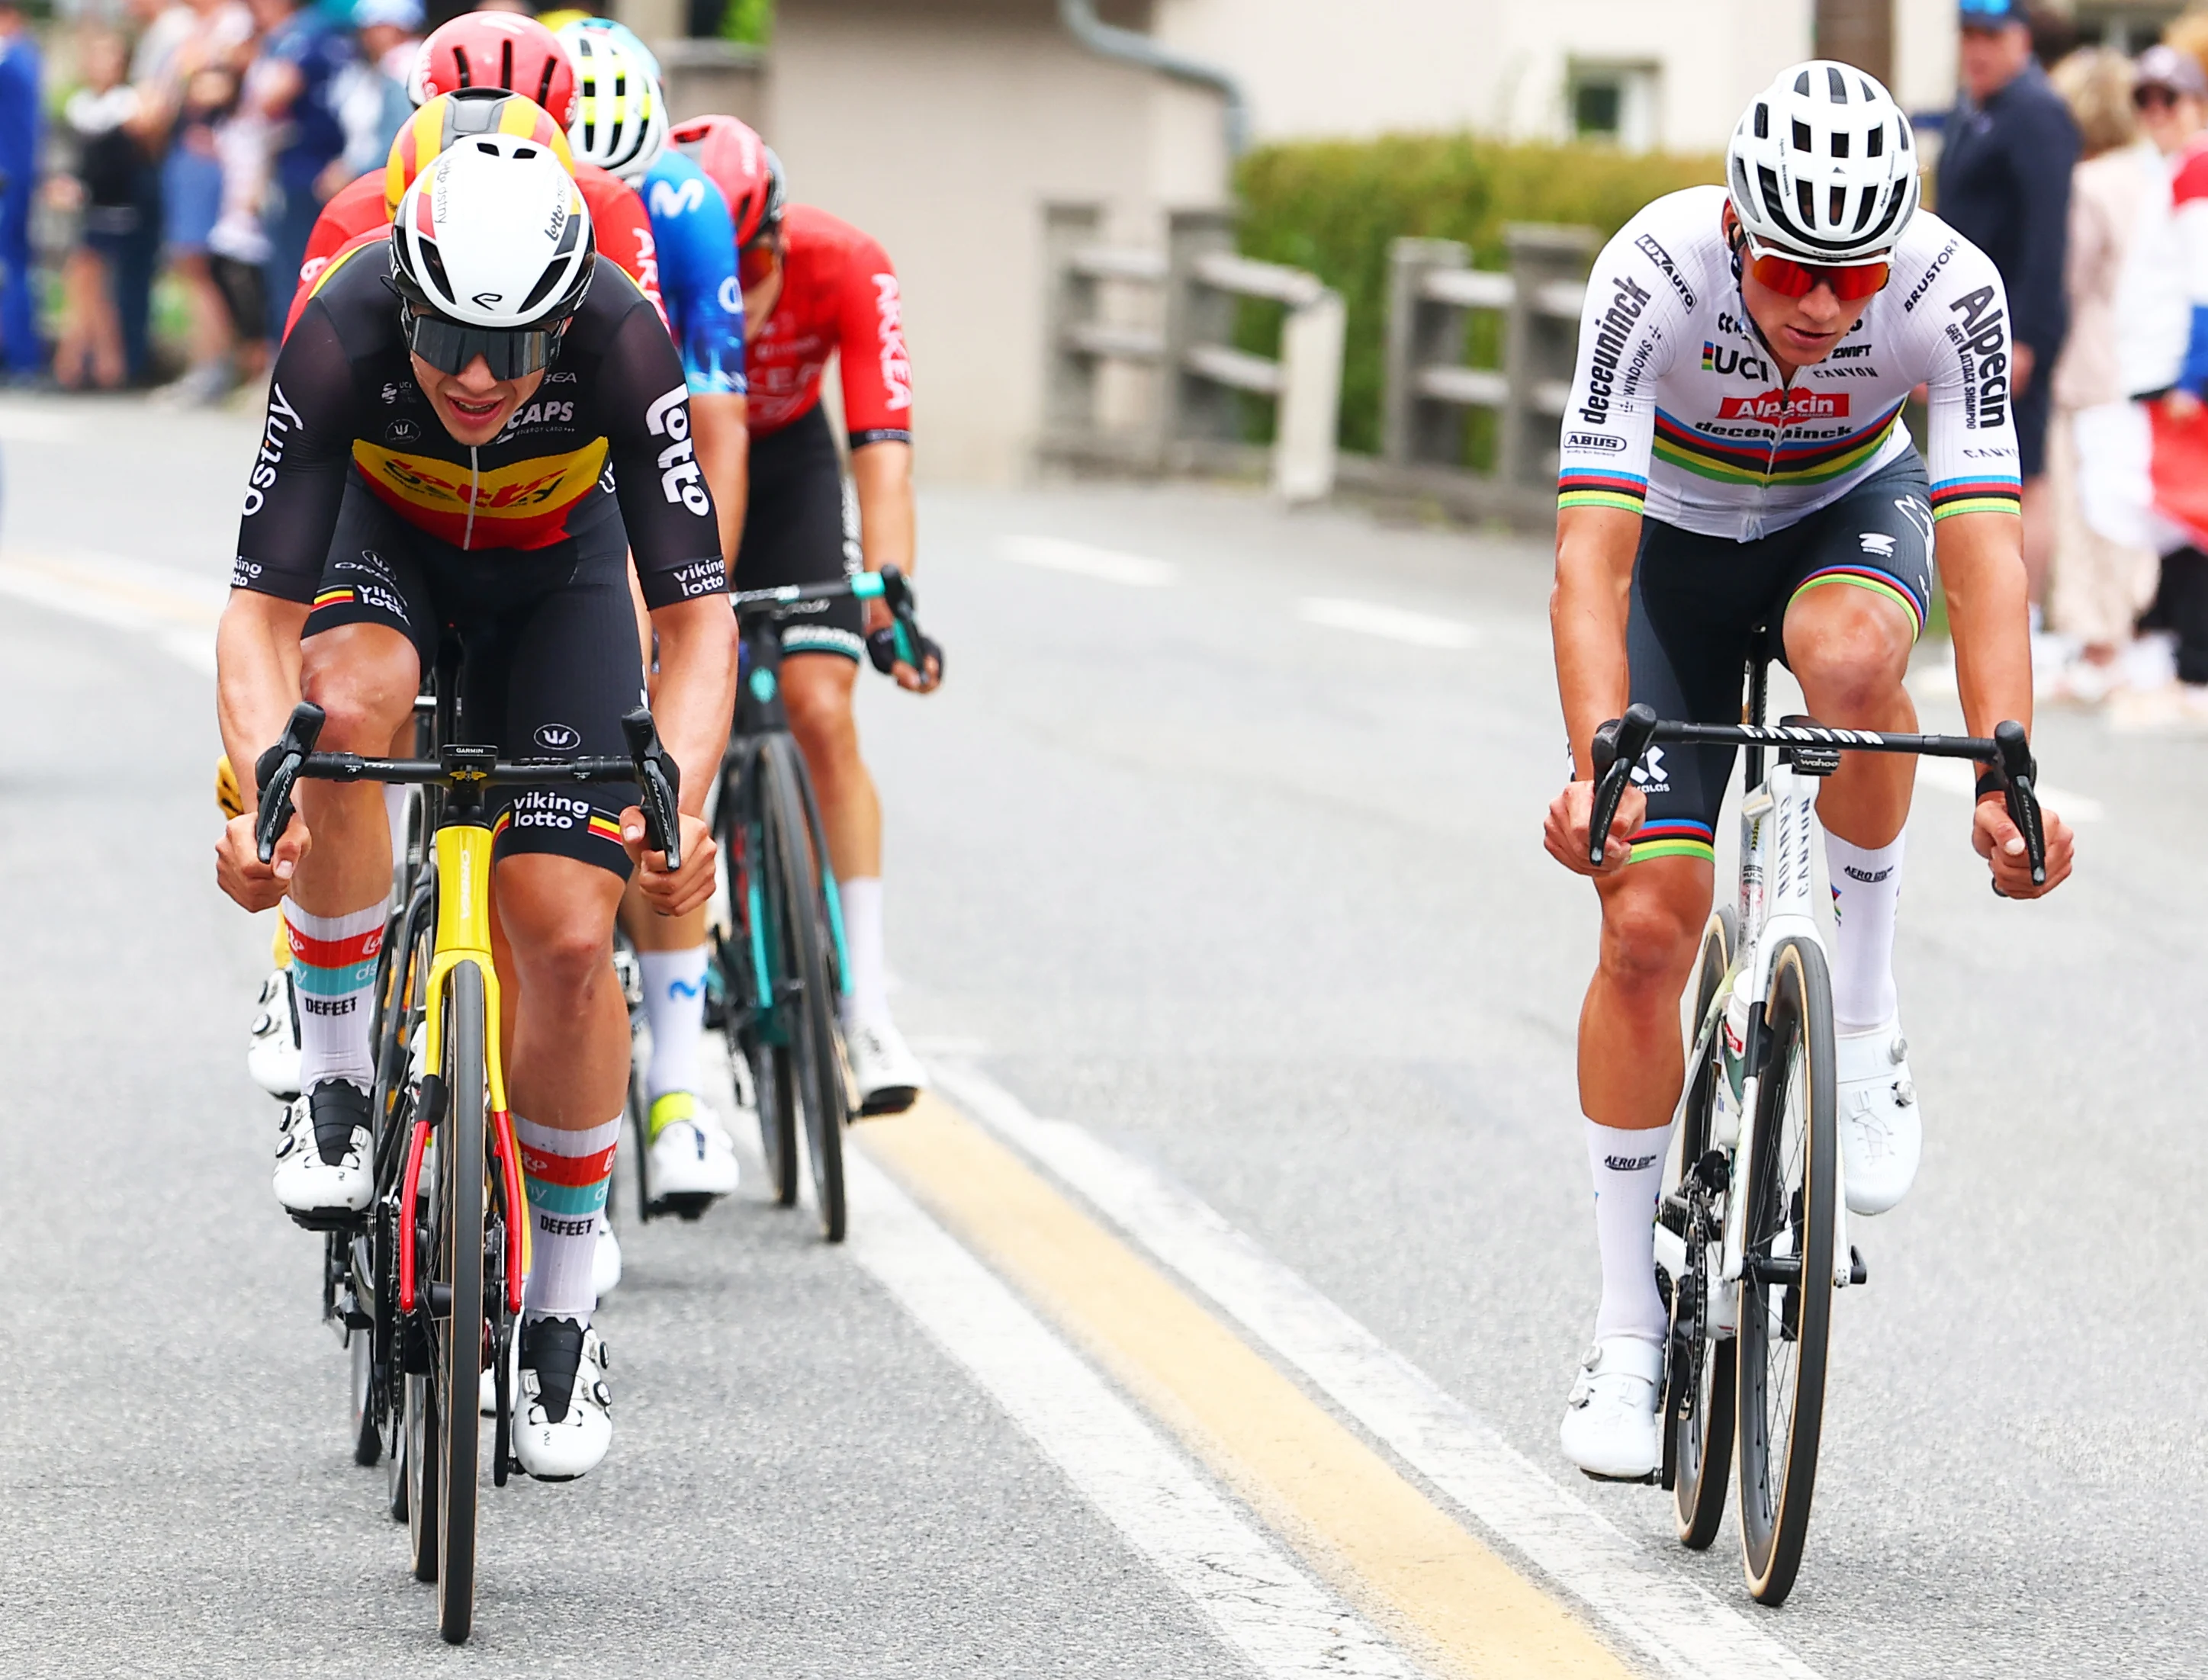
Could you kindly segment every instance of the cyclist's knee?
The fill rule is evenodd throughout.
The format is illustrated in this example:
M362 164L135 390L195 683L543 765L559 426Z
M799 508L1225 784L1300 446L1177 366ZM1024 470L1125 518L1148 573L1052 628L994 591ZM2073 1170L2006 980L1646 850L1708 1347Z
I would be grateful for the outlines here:
M1825 586L1805 593L1790 607L1784 630L1788 662L1815 710L1833 715L1826 721L1845 722L1846 714L1875 706L1900 687L1913 644L1914 620L1899 603L1879 593L1846 586Z
M819 775L822 765L837 765L857 756L857 735L852 705L852 693L856 667L839 657L813 657L790 660L784 667L784 697L792 733Z
M522 975L525 995L580 999L612 981L611 933L621 883L608 872L570 858L545 854L523 854L501 860L496 879L500 917L514 963Z
M313 637L302 644L301 687L303 696L324 710L326 719L320 740L325 749L378 754L387 751L410 714L419 685L419 660L411 644L397 632L376 625L350 625Z
M1667 878L1660 863L1634 866L1604 900L1601 964L1614 982L1633 991L1644 988L1676 992L1677 981L1692 961L1707 912L1707 885Z

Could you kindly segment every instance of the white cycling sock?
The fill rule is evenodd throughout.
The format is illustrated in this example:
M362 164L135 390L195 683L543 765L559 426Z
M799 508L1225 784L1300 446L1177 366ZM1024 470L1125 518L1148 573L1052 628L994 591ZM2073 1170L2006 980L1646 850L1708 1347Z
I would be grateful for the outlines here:
M865 877L839 881L841 910L849 989L842 1011L845 1023L886 1018L888 1011L883 916L883 885L879 877Z
M316 916L287 899L281 904L283 922L290 948L299 1015L301 1047L300 1090L309 1094L318 1083L341 1077L367 1092L374 1087L370 1016L375 976L386 924L386 907L382 902L341 916Z
M1832 975L1835 1030L1843 1034L1871 1030L1895 1017L1897 1001L1892 964L1905 832L1881 849L1863 849L1827 832L1826 849L1837 927Z
M521 1154L526 1197L531 1217L531 1257L524 1298L525 1318L570 1317L586 1326L597 1300L591 1275L600 1218L605 1205L622 1116L581 1131L557 1130L515 1116L513 1122Z
M648 1102L672 1091L695 1093L699 1088L699 1046L703 1028L706 948L702 945L686 951L639 952L639 959L645 1011L651 1035L652 1049L645 1081Z
M387 783L384 787L387 821L389 832L394 867L404 861L410 839L410 825L408 821L408 789L403 785Z
M1604 1281L1595 1335L1630 1335L1661 1345L1669 1322L1654 1277L1653 1218L1671 1133L1671 1125L1645 1130L1623 1130L1605 1126L1587 1120L1587 1143L1596 1194L1595 1218Z

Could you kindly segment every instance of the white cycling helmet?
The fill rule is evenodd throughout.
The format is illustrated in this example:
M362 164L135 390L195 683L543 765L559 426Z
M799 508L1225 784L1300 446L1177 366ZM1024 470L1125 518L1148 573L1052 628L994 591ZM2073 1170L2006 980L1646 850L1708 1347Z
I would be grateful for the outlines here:
M437 157L407 189L393 221L391 240L393 283L410 305L410 332L449 328L438 339L463 338L480 353L486 339L554 339L587 293L594 261L591 219L577 186L552 150L526 136L483 135L465 137ZM501 345L492 357L498 377L512 377L496 365L504 356L542 366L551 352L548 344ZM417 341L417 352L443 364Z
M596 164L633 185L639 182L665 147L669 129L664 98L656 76L611 32L570 24L561 32L561 40L575 68L578 94L576 114L567 130L570 145L579 163Z
M632 29L613 18L589 16L570 20L554 32L565 45L577 32L597 33L616 43L639 62L654 81L663 82L664 75L656 55Z
M1917 207L1919 195L1917 163L1910 123L1879 81L1854 67L1830 61L1814 61L1786 69L1752 102L1737 123L1727 151L1727 181L1733 210L1749 237L1813 263L1852 263L1883 255L1896 246Z

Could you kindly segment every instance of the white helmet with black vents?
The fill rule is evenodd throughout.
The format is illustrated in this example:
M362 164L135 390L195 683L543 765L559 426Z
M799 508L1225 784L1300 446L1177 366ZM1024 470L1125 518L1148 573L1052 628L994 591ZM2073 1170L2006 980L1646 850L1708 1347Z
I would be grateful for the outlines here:
M410 304L458 326L495 333L555 329L576 312L588 290L595 256L590 217L574 181L550 149L524 136L486 135L465 137L444 152L408 187L393 219L391 238L394 283Z
M1812 263L1851 264L1883 255L1894 249L1918 205L1918 159L1909 121L1881 83L1860 69L1833 61L1814 61L1786 69L1752 101L1736 128L1727 152L1727 183L1734 213L1750 237Z
M577 85L576 114L568 127L568 140L577 160L603 167L633 186L639 183L666 147L669 125L663 93L654 69L612 31L568 25L558 35L573 65Z

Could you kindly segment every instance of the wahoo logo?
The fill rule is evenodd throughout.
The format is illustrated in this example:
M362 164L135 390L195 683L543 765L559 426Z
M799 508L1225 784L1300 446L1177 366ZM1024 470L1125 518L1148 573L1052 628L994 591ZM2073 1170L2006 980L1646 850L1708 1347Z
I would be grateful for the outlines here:
M580 742L579 730L565 723L552 723L538 726L534 732L534 739L539 746L554 752L573 751Z
M1616 1155L1605 1155L1604 1164L1608 1170L1622 1172L1635 1172L1644 1171L1656 1164L1660 1158L1657 1154L1632 1156Z
M1755 420L1784 426L1805 421L1849 417L1851 411L1850 394L1845 392L1826 392L1797 387L1791 389L1770 389L1752 396L1723 399L1720 406L1719 418Z

